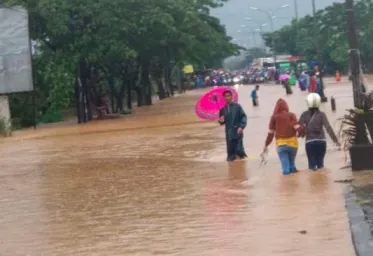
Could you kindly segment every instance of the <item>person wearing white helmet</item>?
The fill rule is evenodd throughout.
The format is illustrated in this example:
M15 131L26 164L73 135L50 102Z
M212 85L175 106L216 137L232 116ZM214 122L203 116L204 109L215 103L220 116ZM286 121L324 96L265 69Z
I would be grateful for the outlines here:
M333 130L327 118L326 114L319 109L322 100L319 94L315 93L308 94L306 101L308 106L308 110L303 113L300 118L299 123L302 131L300 135L306 138L306 150L308 159L309 169L314 171L324 168L324 159L326 152L327 145L326 140L324 129L325 128L327 132L333 141L336 145L340 146L338 139Z

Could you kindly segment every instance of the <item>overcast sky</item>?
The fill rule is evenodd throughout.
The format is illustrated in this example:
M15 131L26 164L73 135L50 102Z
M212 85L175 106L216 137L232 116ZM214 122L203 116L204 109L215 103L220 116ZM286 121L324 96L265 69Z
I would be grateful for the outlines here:
M224 7L212 10L212 15L219 17L221 21L226 27L229 35L236 39L239 44L249 46L253 46L255 42L258 45L262 44L259 34L253 39L248 39L251 35L249 31L258 27L255 23L245 20L245 17L251 17L262 24L269 23L268 18L263 13L250 9L251 6L267 10L274 9L280 6L289 5L289 7L276 11L276 16L279 18L275 20L275 29L278 29L282 26L288 24L295 15L294 0L230 0ZM312 0L297 0L298 2L299 15L302 16L312 13ZM321 9L335 2L344 2L344 0L316 0L316 8ZM263 31L269 31L270 26L263 27ZM247 28L242 29L241 25L246 25ZM241 32L236 31L241 29Z

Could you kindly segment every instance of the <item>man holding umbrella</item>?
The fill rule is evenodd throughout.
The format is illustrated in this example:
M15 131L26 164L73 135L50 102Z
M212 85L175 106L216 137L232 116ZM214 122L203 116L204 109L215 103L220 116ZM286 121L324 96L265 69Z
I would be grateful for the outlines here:
M242 107L237 103L233 102L232 91L226 89L223 94L226 104L226 106L221 109L219 115L220 116L219 121L220 125L225 125L226 138L227 148L227 161L231 162L237 159L238 156L241 160L247 157L243 145L243 132L246 126L247 122L247 118L245 113Z

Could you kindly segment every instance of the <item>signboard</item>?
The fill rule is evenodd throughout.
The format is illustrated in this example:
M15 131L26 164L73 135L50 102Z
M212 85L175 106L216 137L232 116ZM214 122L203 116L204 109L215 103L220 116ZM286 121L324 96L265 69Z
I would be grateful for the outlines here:
M28 13L23 7L18 7L6 8L0 8L0 94L31 91L33 90L32 71L28 22Z
M190 74L194 73L194 70L192 65L185 65L183 70L185 74Z
M291 67L290 63L280 63L279 67L283 69L284 68L290 68Z

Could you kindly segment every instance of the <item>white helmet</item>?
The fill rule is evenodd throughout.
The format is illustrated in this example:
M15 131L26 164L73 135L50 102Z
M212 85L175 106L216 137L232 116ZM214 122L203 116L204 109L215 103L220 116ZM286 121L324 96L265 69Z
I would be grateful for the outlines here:
M307 100L307 104L309 108L319 108L321 103L321 96L320 98L319 94L315 93L310 93L307 97L306 102Z

